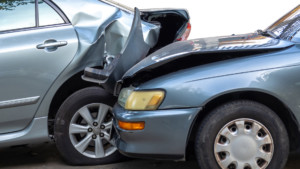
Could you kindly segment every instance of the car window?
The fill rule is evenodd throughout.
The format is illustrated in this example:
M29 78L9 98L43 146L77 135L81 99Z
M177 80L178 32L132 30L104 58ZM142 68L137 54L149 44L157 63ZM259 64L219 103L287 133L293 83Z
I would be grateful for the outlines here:
M40 0L38 1L39 15L39 26L43 26L59 24L65 23L64 21L56 11L46 3L44 1Z
M36 26L35 17L35 0L0 0L0 17L1 15L0 24L0 31L15 30L13 29L27 28L34 27Z

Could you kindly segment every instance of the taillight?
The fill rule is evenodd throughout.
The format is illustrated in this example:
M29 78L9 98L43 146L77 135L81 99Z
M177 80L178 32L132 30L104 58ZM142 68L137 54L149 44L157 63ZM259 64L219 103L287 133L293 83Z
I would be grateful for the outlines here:
M191 30L191 25L188 21L187 26L185 32L183 33L181 37L176 40L178 41L182 41L187 40L190 34Z

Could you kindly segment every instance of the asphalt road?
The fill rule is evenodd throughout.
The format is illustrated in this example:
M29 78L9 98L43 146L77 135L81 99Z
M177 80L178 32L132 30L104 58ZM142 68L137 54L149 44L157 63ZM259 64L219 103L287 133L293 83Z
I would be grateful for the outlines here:
M80 169L139 169L143 168L144 169L199 169L199 168L195 160L192 160L185 162L161 161L133 159L129 160L119 163L107 165L91 166L82 167L82 166L75 167L73 166L69 166L63 162L58 153L54 144L43 144L41 145L37 145L33 147L19 147L0 149L0 168L7 169ZM300 169L300 154L294 154L289 156L289 160L285 169Z

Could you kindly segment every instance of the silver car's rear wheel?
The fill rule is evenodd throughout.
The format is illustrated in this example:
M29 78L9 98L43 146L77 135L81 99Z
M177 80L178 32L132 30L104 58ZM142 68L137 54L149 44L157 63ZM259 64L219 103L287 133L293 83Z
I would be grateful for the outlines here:
M265 169L271 161L273 155L274 145L272 137L270 133L266 127L257 121L252 119L244 118L246 119L240 119L234 120L226 124L219 132L215 140L214 149L215 157L219 165L223 169Z
M117 149L114 144L114 141L112 137L113 123L113 119L111 113L111 107L105 104L99 103L93 103L84 106L76 112L71 120L69 128L69 135L71 142L77 151L90 158L101 158L106 157L114 153Z
M60 153L67 163L74 165L95 165L106 164L118 161L124 158L119 152L114 144L114 135L113 118L111 113L112 107L116 102L116 98L99 87L89 87L78 91L68 97L59 109L55 119L54 134L57 147Z

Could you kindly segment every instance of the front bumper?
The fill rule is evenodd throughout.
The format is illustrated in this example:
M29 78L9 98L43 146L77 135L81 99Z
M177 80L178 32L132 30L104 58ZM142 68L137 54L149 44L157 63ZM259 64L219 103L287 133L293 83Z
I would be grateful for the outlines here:
M120 152L128 156L135 157L162 159L183 160L185 157L185 152L187 144L188 138L192 123L199 112L201 108L176 109L166 110L144 111L128 111L119 105L117 103L114 107L113 112L115 118L114 122L117 132L118 136L116 140L116 145ZM138 122L145 121L145 126L144 130L134 131L130 131L121 129L117 124L117 120L128 122Z

